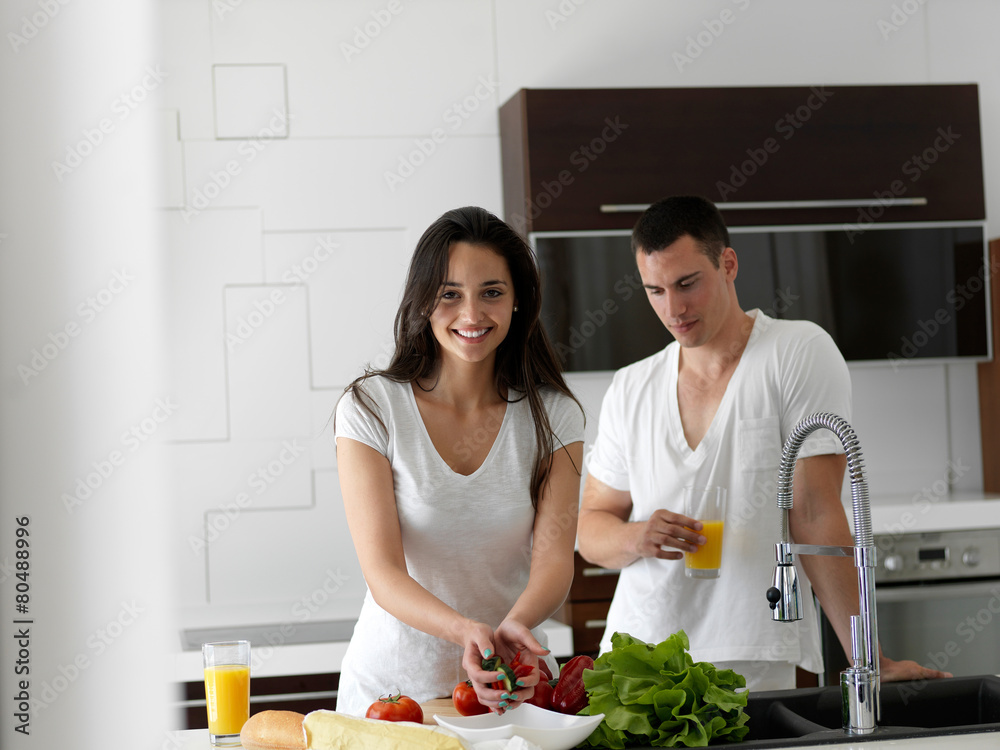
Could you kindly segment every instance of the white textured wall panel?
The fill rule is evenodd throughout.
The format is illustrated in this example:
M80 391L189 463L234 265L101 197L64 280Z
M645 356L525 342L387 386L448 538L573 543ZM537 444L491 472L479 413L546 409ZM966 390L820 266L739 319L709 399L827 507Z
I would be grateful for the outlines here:
M253 284L262 282L261 216L257 209L207 211L192 215L183 210L163 212L163 221L170 251L167 257L170 321L168 347L171 366L171 393L180 410L165 427L165 436L175 440L223 440L229 437L228 415L229 411L223 290L226 284Z
M361 374L365 363L381 366L387 365L393 346L392 328L412 249L408 245L405 230L309 233L269 233L265 235L266 281L273 283L299 283L309 289L309 329L313 388L342 387Z
M315 507L301 510L266 511L248 511L211 547L209 564L211 601L222 605L251 602L286 601L290 619L312 603L317 611L332 600L360 601L366 589L348 532L336 473L332 471L316 472Z
M284 0L280 2L245 2L223 17L213 16L212 27L217 63L284 62L289 70L289 100L296 137L382 137L402 135L423 135L440 128L451 135L495 135L498 131L495 113L500 102L493 49L492 4L489 0L425 0L418 5L400 0L352 2L316 2L309 0Z

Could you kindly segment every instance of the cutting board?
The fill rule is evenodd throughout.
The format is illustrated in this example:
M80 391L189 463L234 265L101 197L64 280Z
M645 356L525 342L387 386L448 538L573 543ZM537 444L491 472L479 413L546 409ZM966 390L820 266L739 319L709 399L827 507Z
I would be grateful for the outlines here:
M424 716L423 724L437 725L432 716L436 714L447 717L458 717L460 715L450 697L429 700L421 704Z

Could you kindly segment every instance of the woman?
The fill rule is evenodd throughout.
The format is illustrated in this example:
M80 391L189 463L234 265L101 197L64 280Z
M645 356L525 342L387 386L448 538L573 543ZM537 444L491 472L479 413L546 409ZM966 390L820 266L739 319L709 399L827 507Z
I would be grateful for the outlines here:
M572 583L584 416L562 377L554 353L539 322L540 298L538 272L529 246L509 226L482 208L469 207L449 211L428 228L415 249L395 323L395 352L387 369L367 373L348 387L336 410L337 463L347 519L369 591L342 666L337 710L361 715L378 696L401 691L420 702L450 695L457 682L471 678L481 703L500 713L531 697L539 678L538 657L549 653L533 631L561 605ZM508 664L520 652L522 662L537 667L510 693L489 687L498 673L481 669L482 658L498 654Z

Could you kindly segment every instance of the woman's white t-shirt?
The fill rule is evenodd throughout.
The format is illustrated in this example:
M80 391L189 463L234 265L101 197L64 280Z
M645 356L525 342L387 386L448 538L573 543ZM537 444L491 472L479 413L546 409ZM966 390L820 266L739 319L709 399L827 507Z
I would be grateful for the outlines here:
M340 400L336 412L336 436L358 440L389 458L408 574L435 596L464 615L496 628L528 584L534 514L530 496L530 480L536 449L534 424L527 399L508 402L500 429L485 462L470 476L455 473L437 452L421 418L411 386L378 376L367 379L362 386L382 424L349 393ZM451 695L454 685L468 677L461 665L461 647L407 626L381 608L368 592L342 665L336 710L361 716L378 696L400 690L419 702ZM547 387L541 392L557 448L583 440L583 412L573 400Z
M773 623L765 592L770 587L775 561L774 545L779 539L779 513L776 506L776 477L784 440L802 418L823 410L851 420L851 383L846 364L827 332L806 321L777 321L756 310L749 313L755 320L749 340L706 434L693 451L685 441L676 394L680 346L675 341L662 351L617 372L603 402L596 441L586 463L589 473L608 486L630 492L633 504L630 521L645 521L659 507L680 512L683 486L724 486L729 493L721 572L719 579L687 579L682 561L642 558L623 569L611 604L601 650L610 650L612 633L621 631L656 644L681 628L687 632L695 661L788 661L814 672L823 671L818 622L807 578L800 574L804 618L798 623ZM798 457L844 452L834 433L821 429L809 435Z

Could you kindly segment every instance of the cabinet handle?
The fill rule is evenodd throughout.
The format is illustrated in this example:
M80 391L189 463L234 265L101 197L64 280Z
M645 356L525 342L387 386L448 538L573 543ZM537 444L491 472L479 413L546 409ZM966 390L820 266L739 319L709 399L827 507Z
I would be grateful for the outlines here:
M315 691L296 693L290 693L266 695L252 695L250 698L250 704L284 701L309 700L328 700L336 699L338 695L338 690L330 690L326 691Z
M721 210L796 209L831 208L868 208L878 206L925 206L929 203L926 197L897 198L886 201L874 198L785 201L767 201L721 202L714 204ZM599 209L603 213L629 213L645 211L651 204L602 204Z
M607 623L607 619L595 619L593 620L586 620L584 623L584 627L587 629L595 629L600 628L602 629L606 627Z
M610 576L615 576L619 575L620 571L616 569L608 569L597 567L587 567L582 569L581 574L585 577Z

